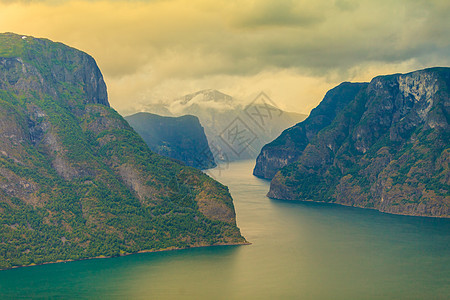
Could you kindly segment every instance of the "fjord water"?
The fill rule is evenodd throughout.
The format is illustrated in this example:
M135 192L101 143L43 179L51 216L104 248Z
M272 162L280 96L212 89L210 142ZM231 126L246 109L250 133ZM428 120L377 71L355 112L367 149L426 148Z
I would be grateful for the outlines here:
M270 183L251 176L253 161L231 163L226 170L215 169L210 173L218 180L229 187L235 202L238 224L243 234L252 244L247 246L232 246L201 248L176 251L141 254L109 259L99 259L14 269L0 272L0 299L28 298L161 299L447 299L450 294L450 220L390 215L368 210L332 205L271 200L265 197Z

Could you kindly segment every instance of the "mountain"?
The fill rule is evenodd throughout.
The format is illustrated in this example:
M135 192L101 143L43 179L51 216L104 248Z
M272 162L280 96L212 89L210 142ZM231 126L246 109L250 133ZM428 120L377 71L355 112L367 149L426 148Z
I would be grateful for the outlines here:
M370 83L344 83L329 91L324 99L305 121L286 130L275 140L264 147L257 160L253 174L265 178L272 178L268 197L281 199L321 201L374 209L384 212L409 215L440 217L450 217L449 168L450 157L449 107L450 68L431 68L410 73L375 77Z
M198 117L205 131L212 152L217 162L222 163L236 160L256 158L263 145L274 139L285 129L306 118L304 115L284 111L278 108L268 96L262 93L249 104L245 105L240 101L217 90L210 89L200 91L175 99L169 103L162 103L147 105L146 110L150 112L170 116L193 115Z
M212 245L246 243L236 226L234 206L227 188L196 169L185 166L152 152L141 138L116 111L109 107L106 85L94 59L81 51L47 40L7 33L0 36L0 269L63 260L72 260L103 256L117 256L131 253Z
M361 89L366 87L367 83L351 83L345 82L329 91L319 105L313 109L307 119L285 130L281 135L271 142L263 147L257 159L253 174L258 177L266 179L272 179L275 174L283 167L298 160L304 150L309 143L309 141L315 137L319 131L330 125L333 120L339 111L352 100Z
M148 113L138 113L125 118L131 126L143 139L152 151L162 155L176 159L183 162L187 165L200 169L208 169L216 166L213 156L209 147L207 139L203 129L197 117L189 115L178 117L166 117Z

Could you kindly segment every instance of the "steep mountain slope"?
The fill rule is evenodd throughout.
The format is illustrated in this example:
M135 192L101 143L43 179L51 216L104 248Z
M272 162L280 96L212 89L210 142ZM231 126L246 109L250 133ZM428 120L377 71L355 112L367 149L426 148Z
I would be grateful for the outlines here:
M283 168L273 177L268 195L274 198L322 201L375 209L385 212L410 215L450 217L449 170L450 153L449 107L450 68L431 68L410 73L376 77L367 86L361 86L361 90L347 104L342 106L329 124L310 137L305 147L286 147L286 151L291 150L298 158ZM294 130L285 132L285 140L298 138Z
M236 225L233 203L227 188L195 169L181 165L152 152L122 117L109 107L105 84L101 73L92 57L75 49L48 40L9 34L0 34L0 269L60 260L119 255L141 251L169 249L220 244L236 244L245 242Z
M299 158L311 139L321 130L330 124L340 110L352 100L361 89L368 85L364 83L351 83L345 82L328 92L321 103L314 109L311 112L307 119L284 131L281 135L271 142L263 147L257 158L255 167L253 173L255 176L271 180L278 170L287 165L295 161Z
M200 91L175 99L168 104L161 103L147 106L146 110L158 114L178 116L187 114L197 116L204 129L214 156L217 163L245 159L256 158L263 145L274 139L285 129L305 119L306 115L282 111L273 104L269 98L263 95L250 104L244 105L236 99L219 91L210 89ZM170 114L164 113L169 110Z
M124 118L143 139L152 150L159 154L179 160L190 166L200 169L208 169L216 166L213 156L209 147L207 139L203 129L197 117L189 115L178 117L165 117L148 113L138 113Z

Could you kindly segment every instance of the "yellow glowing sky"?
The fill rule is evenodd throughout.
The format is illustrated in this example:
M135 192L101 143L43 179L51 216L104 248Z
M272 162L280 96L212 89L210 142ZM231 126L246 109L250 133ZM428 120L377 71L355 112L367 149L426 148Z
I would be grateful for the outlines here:
M326 91L342 81L366 81L379 74L406 72L426 67L450 65L450 0L317 0L313 1L291 0L154 0L79 1L75 0L0 1L0 32L12 32L59 41L89 53L97 60L107 83L111 105L124 115L137 111L147 103L170 99L202 89L213 88L245 100L263 90L280 106L288 110L307 113L320 101Z

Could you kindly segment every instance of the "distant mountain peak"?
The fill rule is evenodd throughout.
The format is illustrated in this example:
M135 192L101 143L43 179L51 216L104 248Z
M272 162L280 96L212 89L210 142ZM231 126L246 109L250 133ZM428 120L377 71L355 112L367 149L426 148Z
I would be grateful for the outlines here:
M195 114L194 112L198 110L199 108L209 110L217 110L221 111L228 110L234 110L240 107L239 103L233 97L214 89L207 89L183 96L174 100L174 101L167 105L168 110L175 115L179 115L188 113Z
M210 148L217 162L221 163L243 159L255 158L264 144L272 140L287 128L305 119L305 115L283 111L265 102L265 109L268 109L272 114L262 115L259 116L264 119L264 126L256 122L250 112L246 110L248 104L240 99L233 97L215 89L205 89L175 99L171 102L151 104L146 107L146 111L158 114L175 117L190 114L198 117L207 137ZM235 129L239 129L239 134L247 135L238 137L246 141L242 143L226 134Z
M180 98L183 99L186 104L194 99L198 100L202 99L202 102L207 102L209 101L227 103L234 102L232 96L223 93L217 90L213 89L206 89L200 91L183 96L183 97Z

